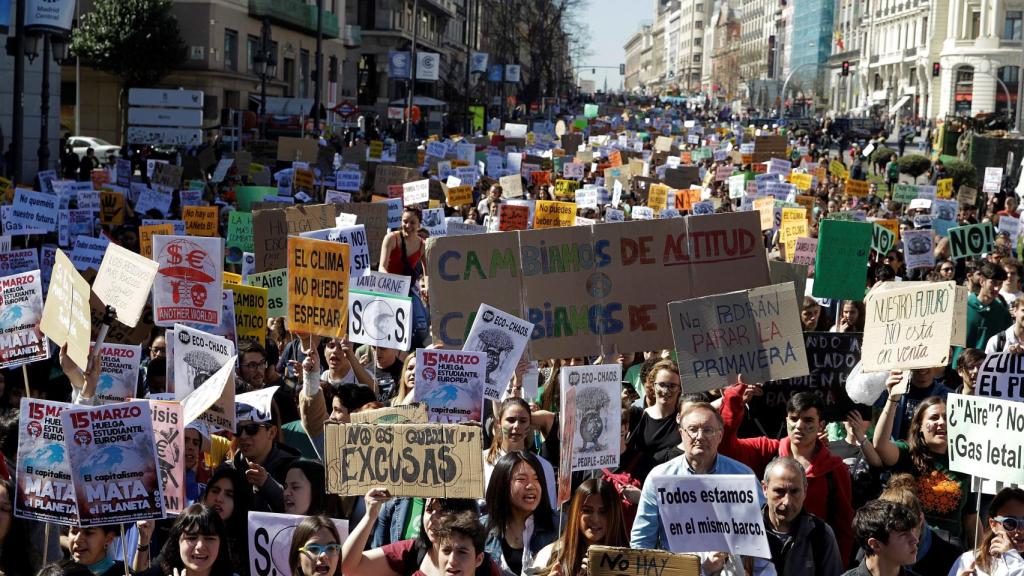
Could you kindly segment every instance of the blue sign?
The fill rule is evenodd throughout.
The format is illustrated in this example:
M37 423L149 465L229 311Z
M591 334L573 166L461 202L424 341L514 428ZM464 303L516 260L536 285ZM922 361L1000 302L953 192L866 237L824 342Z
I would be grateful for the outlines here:
M502 82L504 75L504 69L503 65L499 64L493 64L488 67L488 81L495 82Z
M388 74L391 79L411 79L411 60L409 52L390 51L388 55Z

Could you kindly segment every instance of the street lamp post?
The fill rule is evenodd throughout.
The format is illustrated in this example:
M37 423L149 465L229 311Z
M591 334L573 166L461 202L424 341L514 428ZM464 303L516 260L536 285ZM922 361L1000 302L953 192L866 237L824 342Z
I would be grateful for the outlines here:
M51 57L58 62L63 61L67 56L68 43L65 37L47 31L42 33L43 53L40 111L41 115L40 122L40 139L37 152L38 166L38 171L49 170L50 161L49 137L50 63Z
M315 134L319 137L321 132L320 129L320 114L322 87L322 42L323 32L322 28L323 24L323 0L316 0L317 16L317 27L315 47L315 60L314 83L315 90L313 108L313 129Z
M268 78L276 78L276 70L277 64L276 55L273 49L271 34L270 18L264 17L261 28L261 40L259 49L254 57L254 64L255 70L260 77L260 111L259 119L260 137L266 139L266 112L267 84Z

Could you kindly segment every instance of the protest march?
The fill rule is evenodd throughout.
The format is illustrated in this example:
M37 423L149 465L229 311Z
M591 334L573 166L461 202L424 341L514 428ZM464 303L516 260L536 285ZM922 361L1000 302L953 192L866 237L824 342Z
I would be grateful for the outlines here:
M495 118L477 134L443 133L401 143L380 135L346 141L282 136L276 154L200 147L157 165L129 156L95 168L88 183L55 171L30 184L0 180L0 571L4 574L65 574L72 563L95 575L608 575L1024 575L1024 299L1016 191L994 177L947 171L938 153L915 175L881 137L835 146L825 122L798 131L716 109L647 99L613 98L544 115Z

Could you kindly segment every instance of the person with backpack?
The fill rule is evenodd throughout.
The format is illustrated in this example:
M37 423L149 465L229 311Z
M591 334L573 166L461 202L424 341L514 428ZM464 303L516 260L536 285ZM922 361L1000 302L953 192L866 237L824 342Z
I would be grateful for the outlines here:
M751 467L760 476L775 457L792 457L804 467L808 483L804 508L825 521L834 531L843 567L848 565L854 544L852 526L852 486L850 472L843 460L831 453L826 443L818 438L824 429L824 400L813 392L794 393L786 405L787 436L780 440L768 437L750 438L738 438L736 433L746 411L743 398L748 385L741 383L724 390L720 412L726 428L720 448L722 454L735 459Z
M1010 308L1013 324L1008 328L1000 332L988 339L984 350L986 354L990 354L1015 350L1020 350L1024 339L1024 299L1018 297L1013 303Z

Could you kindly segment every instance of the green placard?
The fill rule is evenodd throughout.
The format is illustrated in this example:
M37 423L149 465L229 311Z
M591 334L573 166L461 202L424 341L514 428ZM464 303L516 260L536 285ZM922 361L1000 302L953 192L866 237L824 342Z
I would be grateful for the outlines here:
M268 289L267 303L268 307L267 313L268 317L282 317L287 315L287 297L288 293L287 282L287 269L283 268L264 272L249 274L245 283L251 286L260 287Z
M241 262L242 253L247 252L254 252L253 237L253 221L251 212L247 212L233 211L228 214L228 224L226 244L226 262Z
M895 234L886 228L877 224L873 224L871 249L877 254L884 256L891 250L895 244Z
M908 184L896 184L893 191L892 198L893 202L908 203L918 197L918 188L916 185Z
M235 188L236 200L236 204L239 211L250 212L252 204L262 201L266 196L274 196L278 194L278 190L276 187L254 186L239 186Z
M596 118L598 114L599 105L595 104L585 104L584 113L584 118Z
M820 223L819 238L815 266L815 276L812 293L813 297L863 301L866 290L867 262L872 242L872 223L848 221L825 220Z
M978 256L984 253L992 251L995 235L993 225L989 222L951 228L948 231L949 241L952 258L956 260L969 257Z

